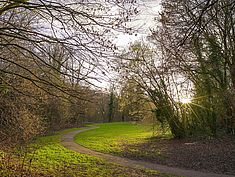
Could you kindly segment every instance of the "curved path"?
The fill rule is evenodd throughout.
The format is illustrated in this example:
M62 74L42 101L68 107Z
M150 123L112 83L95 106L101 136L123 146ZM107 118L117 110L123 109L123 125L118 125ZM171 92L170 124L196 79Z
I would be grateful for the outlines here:
M92 127L81 130L74 131L63 135L61 138L61 144L65 147L74 151L84 154L86 154L104 159L108 161L108 162L115 163L120 165L129 167L134 168L141 168L141 169L145 168L153 170L156 170L165 173L173 174L181 176L190 177L235 177L235 176L211 173L206 173L198 171L182 169L178 168L170 167L162 165L142 161L132 160L125 158L120 157L102 153L91 150L80 145L74 142L74 136L79 133L90 130L98 128L99 127Z

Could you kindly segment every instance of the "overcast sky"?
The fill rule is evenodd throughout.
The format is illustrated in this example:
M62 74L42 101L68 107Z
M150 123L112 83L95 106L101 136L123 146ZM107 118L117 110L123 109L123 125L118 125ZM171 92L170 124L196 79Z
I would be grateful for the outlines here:
M118 47L123 48L127 47L129 44L137 40L144 40L149 33L149 29L152 28L154 28L156 25L156 21L154 21L154 18L158 16L161 8L160 4L161 0L139 0L140 6L139 4L138 10L139 8L139 14L135 16L133 20L127 25L132 26L138 29L138 32L131 35L123 33L117 33L115 37L114 42Z
M113 42L118 48L121 51L126 48L132 43L136 41L145 41L146 37L150 34L150 28L152 28L156 27L156 20L154 20L159 14L161 8L160 4L161 0L139 0L138 4L139 4L138 8L139 12L137 15L133 16L131 22L128 22L127 27L131 27L134 29L138 29L136 33L135 31L132 35L125 33L114 31L113 34L111 38L113 38ZM109 79L105 77L102 79L98 81L100 82L95 82L94 84L102 88L106 88L107 90L110 86ZM106 76L107 76L111 79L115 74L111 71L109 71ZM113 7L112 11L114 12L118 9L115 7ZM106 64L104 62L104 68L108 69ZM97 75L97 77L101 77L99 76Z

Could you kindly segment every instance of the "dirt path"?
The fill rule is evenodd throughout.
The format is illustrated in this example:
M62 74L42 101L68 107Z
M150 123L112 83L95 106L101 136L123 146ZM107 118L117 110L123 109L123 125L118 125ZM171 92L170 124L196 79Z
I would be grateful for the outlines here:
M133 168L148 168L146 169L156 170L165 173L173 174L181 176L190 177L235 177L235 176L211 173L206 173L192 170L188 170L184 169L170 167L142 161L131 160L129 159L102 153L91 150L80 145L74 142L74 136L79 133L97 128L99 127L92 127L86 129L74 131L66 134L62 136L61 140L61 144L65 147L72 150L83 154L87 154L93 156L105 159L109 162L114 163Z

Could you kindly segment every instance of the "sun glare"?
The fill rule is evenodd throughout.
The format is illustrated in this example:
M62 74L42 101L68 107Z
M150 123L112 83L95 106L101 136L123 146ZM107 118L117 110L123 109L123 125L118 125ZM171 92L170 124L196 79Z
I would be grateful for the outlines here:
M184 104L188 104L191 103L192 99L191 101L191 98L182 98L181 97L180 102Z

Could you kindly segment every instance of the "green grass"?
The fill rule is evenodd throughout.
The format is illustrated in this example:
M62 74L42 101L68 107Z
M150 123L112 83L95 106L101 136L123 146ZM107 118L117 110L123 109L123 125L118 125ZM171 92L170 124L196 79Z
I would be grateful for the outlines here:
M152 126L148 125L140 125L128 123L107 123L103 124L96 124L100 128L80 133L79 134L75 136L75 142L76 142L84 146L94 150L106 153L110 153L119 154L122 150L122 144L133 144L142 142L149 138L153 135L152 128Z
M102 177L109 176L118 176L122 177L127 176L169 176L164 174L160 174L155 171L149 171L145 170L135 169L124 167L106 162L101 159L93 157L87 155L83 155L67 149L63 147L60 143L60 138L62 134L67 133L77 129L70 129L60 132L59 132L54 135L42 137L38 138L37 140L26 147L22 148L18 148L11 156L5 155L3 151L0 154L0 176L53 176L66 176L70 177L75 176L82 176L86 177L93 176L98 176ZM138 126L134 125L130 127L130 125L126 124L113 124L113 126L124 126L120 131L124 136L124 131L127 131L126 138L130 137L134 137L134 131ZM138 132L142 132L142 136L149 136L151 132L146 132L145 129L139 129ZM101 126L110 130L113 130L105 124ZM112 144L115 144L115 139L118 137L112 138ZM113 134L108 136L115 136L116 133L113 132ZM105 134L106 130L102 133Z

